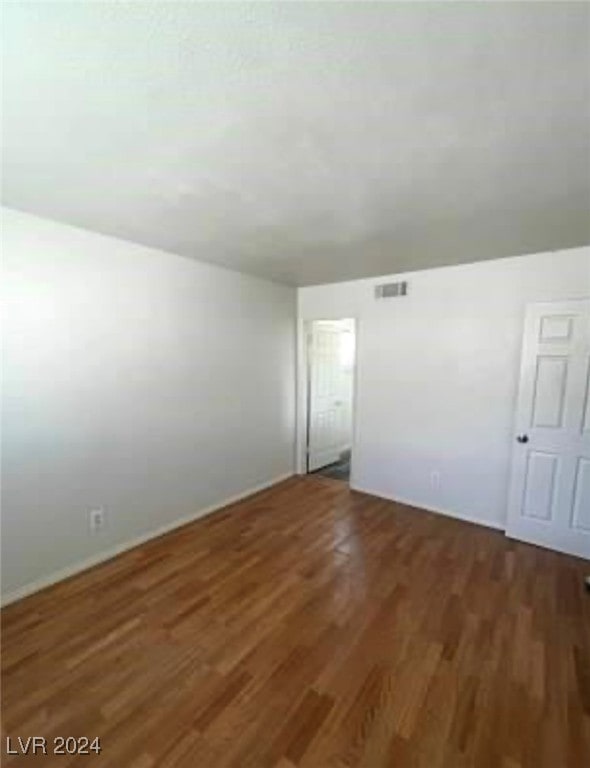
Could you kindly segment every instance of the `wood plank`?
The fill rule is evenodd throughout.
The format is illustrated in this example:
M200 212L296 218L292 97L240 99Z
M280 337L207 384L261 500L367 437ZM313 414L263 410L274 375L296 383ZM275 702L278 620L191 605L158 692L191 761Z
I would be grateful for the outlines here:
M36 761L55 768L96 765L105 768L186 768L201 765L211 768L545 768L590 765L590 596L584 592L583 576L590 571L589 563L505 539L501 533L351 491L344 483L316 476L292 479L162 537L2 610L2 750L6 749L5 737L100 736L102 754L39 757L3 754L2 764L10 768Z

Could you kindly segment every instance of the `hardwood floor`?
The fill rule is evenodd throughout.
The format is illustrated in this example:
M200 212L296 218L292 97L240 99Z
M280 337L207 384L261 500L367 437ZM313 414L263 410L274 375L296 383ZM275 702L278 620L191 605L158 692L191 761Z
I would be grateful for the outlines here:
M582 587L589 563L507 540L501 533L352 492L344 483L317 477L295 478L2 610L3 765L92 766L124 768L379 768L392 765L396 768L580 768L590 765L590 597ZM6 739L36 735L52 740L56 736L101 737L101 755L6 757Z

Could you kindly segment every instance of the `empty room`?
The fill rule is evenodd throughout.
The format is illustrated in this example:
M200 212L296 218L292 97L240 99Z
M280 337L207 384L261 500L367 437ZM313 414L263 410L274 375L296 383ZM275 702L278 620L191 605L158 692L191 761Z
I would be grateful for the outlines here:
M228 2L14 0L1 4L2 166L1 657L1 765L110 768L587 768L590 764L590 2Z

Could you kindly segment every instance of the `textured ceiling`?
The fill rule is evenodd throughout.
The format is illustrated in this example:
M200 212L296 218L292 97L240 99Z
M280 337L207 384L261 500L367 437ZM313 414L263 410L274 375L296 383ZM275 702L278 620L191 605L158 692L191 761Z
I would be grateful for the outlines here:
M7 205L94 230L281 281L302 285L580 245L590 242L590 108L589 3L171 3L29 3L9 3L3 7L4 201Z

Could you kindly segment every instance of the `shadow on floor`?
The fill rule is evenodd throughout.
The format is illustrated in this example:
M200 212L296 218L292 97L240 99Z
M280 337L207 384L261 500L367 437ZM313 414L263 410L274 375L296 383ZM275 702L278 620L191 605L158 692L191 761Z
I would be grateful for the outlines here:
M344 454L338 462L334 463L315 471L312 474L318 475L348 482L350 478L350 453Z

